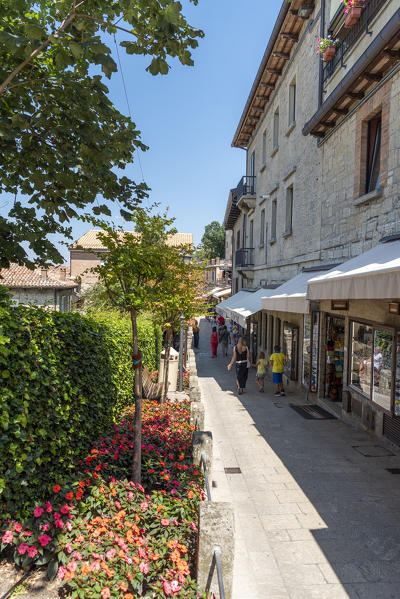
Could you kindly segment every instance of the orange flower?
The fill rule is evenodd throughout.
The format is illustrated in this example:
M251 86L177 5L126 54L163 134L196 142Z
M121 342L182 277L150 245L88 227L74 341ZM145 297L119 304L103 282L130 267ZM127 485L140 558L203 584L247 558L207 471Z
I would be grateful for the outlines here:
M135 563L138 564L139 564L141 560L140 559L138 556L133 556L133 558L132 558Z
M91 572L91 566L87 564L84 563L81 570L84 577Z
M180 559L180 553L176 548L171 554L169 559L171 560L169 561L178 562Z
M74 493L72 492L68 492L66 495L66 499L68 500L72 500L74 497Z
M125 599L134 599L134 596L130 593L126 593L125 595Z
M116 490L114 487L111 492L111 493L114 498L117 494Z
M182 544L178 544L177 546L180 550L183 553L187 553L188 551L187 547L186 546Z
M161 504L159 506L158 504L156 511L159 512L163 509L165 509L165 506Z
M101 464L97 464L99 465L96 465L95 469L96 471L100 471L101 469Z
M122 591L126 592L128 590L128 586L125 582L121 582L123 583L120 583L120 587Z
M67 571L65 574L63 581L66 582L73 579L74 577L74 572Z
M187 494L189 499L191 499L195 496L194 495L193 491L189 490Z

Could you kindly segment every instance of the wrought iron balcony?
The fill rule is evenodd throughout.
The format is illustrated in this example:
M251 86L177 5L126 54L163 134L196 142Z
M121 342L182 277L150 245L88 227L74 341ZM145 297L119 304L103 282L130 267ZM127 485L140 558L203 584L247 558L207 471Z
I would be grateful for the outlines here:
M345 57L361 36L364 33L372 36L372 32L369 29L369 25L375 18L378 12L387 1L388 0L368 0L357 23L342 37L340 33L347 30L343 28L339 34L340 44L333 59L329 62L323 64L322 86L325 86L330 78L335 72L339 66L346 67L344 60ZM342 6L339 10L343 11Z
M256 176L243 176L240 180L237 186L236 191L236 200L238 203L243 196L255 196L256 192L256 188L255 184Z
M254 248L243 248L236 251L235 256L235 264L236 268L253 267L254 265Z

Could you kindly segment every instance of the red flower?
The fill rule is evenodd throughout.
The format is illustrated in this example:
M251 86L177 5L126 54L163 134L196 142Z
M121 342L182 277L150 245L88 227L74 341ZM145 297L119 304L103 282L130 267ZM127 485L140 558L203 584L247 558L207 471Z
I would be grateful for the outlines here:
M66 499L68 500L72 500L74 497L74 493L72 492L68 492L66 495Z
M53 492L57 494L61 489L60 485L56 484L55 486L54 484L53 491Z

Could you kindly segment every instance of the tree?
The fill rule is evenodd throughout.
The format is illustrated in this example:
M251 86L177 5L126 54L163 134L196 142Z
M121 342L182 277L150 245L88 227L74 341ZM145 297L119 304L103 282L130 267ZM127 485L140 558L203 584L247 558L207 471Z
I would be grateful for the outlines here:
M136 232L128 233L112 229L104 224L103 231L97 235L107 251L102 254L102 264L95 268L105 288L111 303L121 311L129 314L132 326L132 366L135 377L134 455L132 469L133 482L139 483L141 479L141 433L142 411L142 369L141 354L138 344L137 317L139 313L149 311L153 303L159 300L159 288L166 276L166 257L168 248L166 244L168 237L176 232L172 227L173 219L169 219L164 215L152 215L149 210L137 208L133 211L131 219Z
M14 201L7 217L0 217L0 267L7 267L11 261L30 264L23 242L27 242L37 262L61 262L62 258L49 237L49 233L71 237L70 222L90 206L94 215L109 215L110 211L105 203L96 204L98 195L108 202L119 202L124 216L147 195L148 187L115 172L130 163L137 148L145 150L134 123L115 109L107 94L108 89L92 67L100 67L106 78L118 70L106 40L121 30L131 38L119 44L129 53L151 56L147 69L152 75L169 73L168 57L177 57L183 65L192 65L191 51L203 33L189 25L181 12L181 4L173 0L122 0L115 2L98 0L1 0L0 10L0 192L14 195ZM21 202L20 195L27 197L28 205Z
M225 254L225 230L223 226L217 221L213 221L205 227L205 231L201 241L202 241L203 248L209 258L224 258Z

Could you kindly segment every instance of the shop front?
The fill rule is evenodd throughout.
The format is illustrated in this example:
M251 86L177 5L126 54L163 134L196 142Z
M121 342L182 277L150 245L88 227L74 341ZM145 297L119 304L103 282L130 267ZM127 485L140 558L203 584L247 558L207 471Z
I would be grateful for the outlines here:
M308 296L311 301L319 303L323 324L321 328L320 375L320 399L329 402L342 402L342 415L347 412L364 428L385 436L400 445L400 239L382 241L378 246L328 272L324 275L309 281Z

